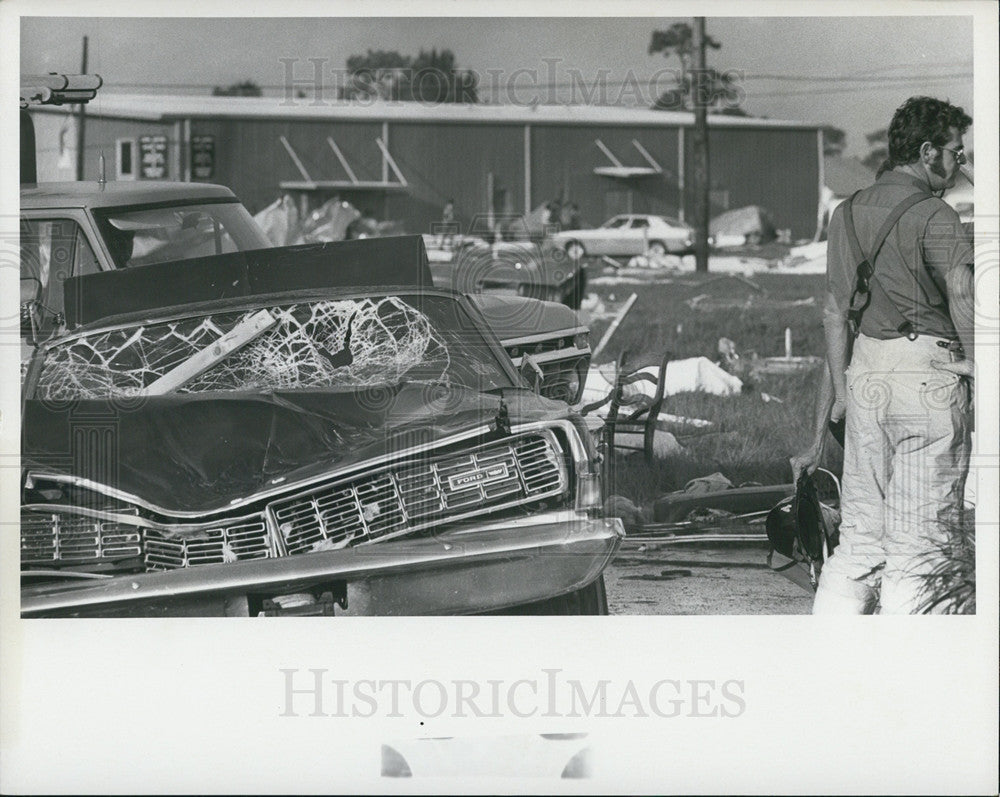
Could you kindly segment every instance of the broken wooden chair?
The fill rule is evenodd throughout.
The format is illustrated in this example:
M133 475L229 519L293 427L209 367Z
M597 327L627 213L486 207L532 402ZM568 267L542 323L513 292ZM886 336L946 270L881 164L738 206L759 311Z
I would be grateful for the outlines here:
M613 453L615 448L630 450L643 451L647 464L652 465L654 461L654 441L664 397L666 368L672 356L670 352L665 353L656 376L638 368L627 371L625 365L628 355L625 351L615 363L615 376L612 389L606 397L599 401L583 406L580 411L583 416L608 404L608 409L600 441L607 481L613 481L608 474L608 469L613 467ZM640 392L628 391L627 387L641 381L651 382L656 388L652 396ZM631 441L641 437L641 444Z

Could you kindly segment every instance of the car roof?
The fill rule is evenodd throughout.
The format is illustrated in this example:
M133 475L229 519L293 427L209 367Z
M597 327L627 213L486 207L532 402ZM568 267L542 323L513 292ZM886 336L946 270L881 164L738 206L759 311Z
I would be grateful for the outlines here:
M22 209L42 209L54 207L112 207L181 200L186 201L236 199L232 191L225 186L203 183L136 181L113 181L102 184L95 181L48 182L21 185L20 200Z

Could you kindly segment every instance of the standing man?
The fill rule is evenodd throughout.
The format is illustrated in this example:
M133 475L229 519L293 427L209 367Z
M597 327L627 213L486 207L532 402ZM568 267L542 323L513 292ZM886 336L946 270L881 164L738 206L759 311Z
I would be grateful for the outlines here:
M450 249L454 241L454 237L458 232L455 220L455 213L454 200L449 198L445 204L442 213L442 226L441 247L445 249Z
M833 422L847 415L839 545L823 568L813 610L815 614L870 614L880 602L882 614L917 612L932 553L946 536L948 519L960 509L969 462L971 379L973 367L973 249L956 212L939 197L954 184L965 159L963 137L972 120L963 109L930 97L913 97L898 108L888 129L889 155L874 184L835 209L829 228L827 286L824 319L829 377L819 399ZM793 468L813 469L817 455L792 460ZM871 277L858 279L861 260L872 263Z

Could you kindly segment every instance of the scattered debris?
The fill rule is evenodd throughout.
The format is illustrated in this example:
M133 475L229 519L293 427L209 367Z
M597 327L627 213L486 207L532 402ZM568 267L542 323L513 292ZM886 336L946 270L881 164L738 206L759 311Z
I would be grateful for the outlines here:
M792 268L801 269L802 273L814 273L818 271L825 272L827 257L827 241L818 241L791 248L788 255L782 262L783 266Z
M818 366L823 362L823 358L816 356L796 356L794 357L779 357L757 358L752 361L751 368L753 374L784 374L795 373L812 369Z
M618 312L610 325L597 345L593 350L591 359L596 360L633 306L638 298L637 294L633 293Z
M741 243L754 244L760 244L773 240L776 236L776 230L770 212L759 206L753 205L723 213L711 220L709 226L710 235L714 236L717 244L721 238L729 239L742 236Z
M663 459L683 453L684 449L675 436L670 432L657 428L653 434L652 448L653 456L658 459ZM615 436L615 448L625 449L632 453L644 453L644 433L639 431L625 431L616 429Z
M685 490L672 492L662 496L653 502L653 520L658 523L678 522L687 519L692 511L709 509L722 511L745 518L758 513L766 513L780 500L794 493L794 484L734 487L722 474L718 473L690 482Z
M618 495L612 495L603 503L603 516L620 518L626 526L636 528L643 528L645 521L642 510L626 497Z
M683 262L680 256L667 254L648 253L643 255L633 256L628 262L627 267L637 269L679 270Z
M670 361L666 367L664 396L685 392L707 392L719 395L733 395L741 392L744 383L738 378L728 373L706 357ZM599 366L591 366L586 379L582 399L583 404L595 403L607 397L614 386L616 364L607 363ZM639 381L626 387L624 395L628 396L640 393L652 397L655 393L654 385L645 381ZM666 417L695 425L711 425L709 421L697 419L687 419L661 414L661 418ZM650 366L639 370L658 377L658 367Z

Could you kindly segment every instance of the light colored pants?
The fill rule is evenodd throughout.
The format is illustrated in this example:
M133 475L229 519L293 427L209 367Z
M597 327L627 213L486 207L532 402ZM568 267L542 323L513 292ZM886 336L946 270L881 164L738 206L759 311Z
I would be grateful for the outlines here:
M813 608L813 614L871 614L879 602L883 614L914 613L920 609L926 575L935 564L935 551L947 538L946 522L961 508L970 450L968 385L963 379L929 365L932 360L949 361L948 351L936 345L937 338L879 340L860 335L856 340L847 377L848 389L839 545L823 568Z

